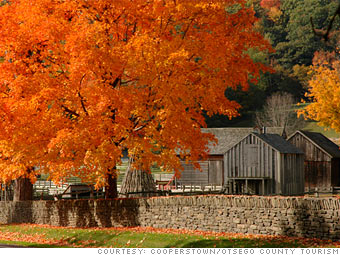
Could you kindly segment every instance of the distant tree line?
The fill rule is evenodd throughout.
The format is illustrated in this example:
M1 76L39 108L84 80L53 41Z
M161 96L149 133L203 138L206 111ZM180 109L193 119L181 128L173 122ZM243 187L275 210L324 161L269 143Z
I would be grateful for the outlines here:
M255 49L248 49L254 61L264 63L270 66L274 71L262 73L260 78L257 84L249 83L249 90L245 91L240 88L235 91L228 89L225 94L228 99L234 100L241 104L240 117L230 120L222 116L214 116L207 119L208 126L212 127L231 126L244 126L255 125L255 112L263 109L266 103L266 99L278 92L292 94L295 103L304 100L310 100L304 96L308 89L308 82L311 78L311 67L313 63L328 60L338 54L334 51L338 45L338 30L340 23L340 19L335 18L330 29L329 25L338 9L339 2L335 0L308 0L304 1L298 0L252 0L250 3L254 9L259 20L256 25L258 30L271 44L274 50L273 52L260 52ZM329 29L329 38L326 42L321 35L326 34ZM311 17L313 21L313 28L311 22Z

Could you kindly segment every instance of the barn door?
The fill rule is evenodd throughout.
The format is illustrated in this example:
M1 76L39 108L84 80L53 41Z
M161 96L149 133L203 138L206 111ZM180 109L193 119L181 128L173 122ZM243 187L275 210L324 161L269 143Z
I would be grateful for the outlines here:
M305 164L305 188L308 192L308 190L313 190L316 188L320 189L318 190L323 190L327 189L331 185L329 180L331 179L330 176L330 162L324 161L305 161L304 166Z
M212 184L219 185L223 186L224 182L223 177L223 160L210 160L209 163L209 184Z

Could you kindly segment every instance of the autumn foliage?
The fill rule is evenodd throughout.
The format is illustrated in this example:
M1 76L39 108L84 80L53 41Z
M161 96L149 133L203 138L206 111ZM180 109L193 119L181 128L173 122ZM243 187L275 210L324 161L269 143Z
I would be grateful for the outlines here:
M153 0L149 1L107 0L14 0L0 8L0 55L4 58L0 65L0 150L1 154L0 171L0 182L6 182L26 174L27 165L36 167L29 177L34 181L35 175L44 172L49 173L53 181L60 181L69 176L79 176L85 181L95 182L98 187L104 185L108 173L115 174L112 169L120 162L123 149L127 148L138 168L147 170L154 162L166 169L181 169L175 149L180 151L183 158L194 160L204 156L208 141L214 138L210 135L201 133L200 128L206 126L202 114L224 114L230 118L237 115L238 103L225 99L224 92L227 87L235 88L239 85L246 89L250 78L256 78L263 66L253 62L245 52L250 48L266 50L270 47L263 37L252 29L255 19L253 10L246 7L245 0ZM225 11L234 6L233 11Z
M279 17L282 15L282 11L280 9L281 1L279 0L262 0L260 1L260 5L264 10L265 8L268 12L267 14L270 19L275 22L278 21Z
M312 78L309 83L309 90L308 94L307 94L311 101L311 103L307 105L303 112L305 116L311 119L318 121L320 125L331 128L340 133L340 120L339 116L340 102L340 62L333 59L329 57L330 62L321 62L321 60L325 58L321 58L317 61L316 59L315 61L313 69L314 74Z
M260 3L261 7L267 9L275 8L279 8L280 6L280 0L262 0Z

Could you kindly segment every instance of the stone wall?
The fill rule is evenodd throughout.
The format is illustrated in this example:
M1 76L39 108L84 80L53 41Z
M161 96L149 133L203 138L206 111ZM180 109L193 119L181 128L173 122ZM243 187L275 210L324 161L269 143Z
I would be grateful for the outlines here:
M237 196L219 196L163 197L142 199L92 200L31 201L23 202L0 202L0 223L25 223L48 224L56 226L89 227L136 226L149 226L157 228L175 228L196 229L210 231L297 236L323 238L327 239L340 240L340 204L338 198L271 197Z

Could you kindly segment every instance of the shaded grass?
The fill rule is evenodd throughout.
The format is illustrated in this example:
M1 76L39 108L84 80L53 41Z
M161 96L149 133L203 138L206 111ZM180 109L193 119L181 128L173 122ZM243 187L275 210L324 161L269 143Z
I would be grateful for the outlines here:
M249 247L277 248L288 247L340 247L339 243L314 239L293 238L272 236L248 235L219 233L195 231L143 228L89 228L85 229L77 228L64 228L26 224L18 225L4 225L0 226L0 243L13 244L28 247L115 247L119 248L123 247L136 248L169 248L173 247L180 248L242 248Z
M330 128L326 128L318 125L317 122L312 121L308 121L306 125L303 129L304 130L312 132L316 132L321 133L327 137L332 138L339 138L340 136L340 134L335 131L334 130Z
M63 246L55 245L43 244L27 242L20 241L16 241L0 240L1 245L2 244L11 245L15 246L19 248L69 248L69 246Z

